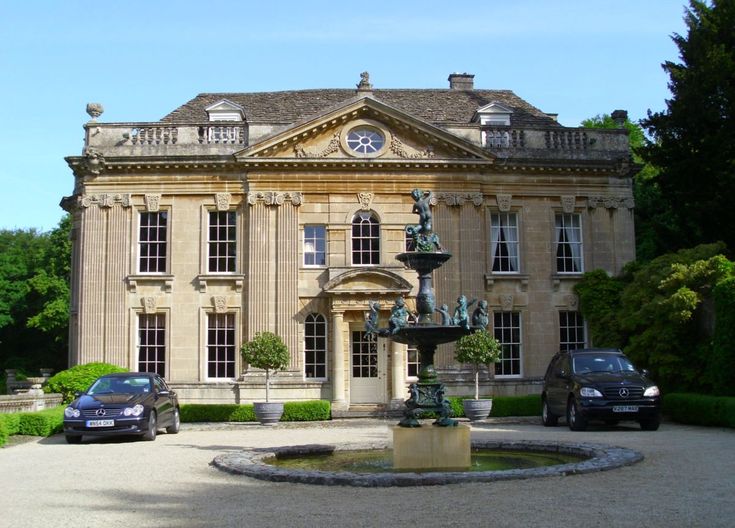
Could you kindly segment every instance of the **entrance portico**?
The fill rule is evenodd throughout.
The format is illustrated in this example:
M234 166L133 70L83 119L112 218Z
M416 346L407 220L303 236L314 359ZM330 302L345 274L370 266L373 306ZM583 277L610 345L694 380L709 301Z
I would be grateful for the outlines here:
M365 335L364 317L369 308L369 301L377 301L381 307L380 314L386 320L390 309L397 297L405 297L411 292L412 286L408 281L396 273L382 269L351 269L336 276L325 285L323 290L331 299L331 317L332 365L331 374L333 387L332 404L334 410L341 411L349 410L350 405L365 404L386 404L392 399L402 399L405 391L405 346L387 339Z

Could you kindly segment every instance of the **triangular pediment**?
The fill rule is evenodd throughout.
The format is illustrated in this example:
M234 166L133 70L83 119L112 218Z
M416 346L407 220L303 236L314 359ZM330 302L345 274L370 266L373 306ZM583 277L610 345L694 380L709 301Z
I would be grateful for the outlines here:
M243 107L226 99L223 99L205 108L205 112L208 114L210 121L225 120L244 120L245 114Z
M243 161L257 159L265 161L290 159L319 161L345 159L367 162L424 161L428 162L446 160L493 161L493 155L480 147L460 137L383 103L370 96L363 96L352 99L339 107L333 108L263 139L235 154L236 159Z
M353 269L345 272L331 279L323 288L324 292L335 295L344 294L354 295L357 294L372 294L376 295L387 294L404 294L411 291L412 285L402 277L392 272L380 269Z

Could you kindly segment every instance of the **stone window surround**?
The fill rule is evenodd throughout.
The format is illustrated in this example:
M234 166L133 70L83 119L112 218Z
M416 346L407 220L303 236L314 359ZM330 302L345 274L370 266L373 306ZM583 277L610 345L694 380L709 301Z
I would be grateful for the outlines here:
M213 301L212 306L207 306L200 308L200 334L201 366L201 379L206 383L232 383L242 376L243 367L239 352L239 345L242 341L241 331L242 323L242 315L240 307L227 306L223 312L215 306ZM215 315L230 314L234 315L234 332L233 343L235 348L234 357L234 375L232 378L224 377L208 377L208 351L209 315Z
M304 367L304 380L310 382L325 382L329 381L330 362L329 357L330 350L329 349L330 336L329 319L325 314L318 312L311 312L306 316L313 315L311 316L317 315L322 317L323 321L325 345L324 354L324 358L325 376L321 377L306 377L306 340L307 334L306 330L307 322L305 317L302 324L304 325L302 349L304 353L304 359L303 363Z

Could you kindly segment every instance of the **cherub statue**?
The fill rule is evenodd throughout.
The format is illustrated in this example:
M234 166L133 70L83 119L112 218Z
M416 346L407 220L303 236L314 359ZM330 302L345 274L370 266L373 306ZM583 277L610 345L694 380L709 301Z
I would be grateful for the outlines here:
M380 304L374 301L370 301L369 306L370 310L366 317L365 326L366 332L369 334L379 334L378 323L378 317L380 308Z
M468 308L474 304L477 299L473 299L469 303L464 295L460 295L457 300L457 305L454 312L453 323L454 325L469 329L470 325L470 319L468 311Z
M447 304L442 304L439 308L435 308L435 311L441 314L441 322L442 326L449 326L453 324L452 319L449 313L449 309Z
M405 306L405 302L402 297L398 297L396 300L394 305L391 310L391 314L389 320L389 331L391 335L396 334L399 330L407 325L408 316L408 312Z
M472 315L472 326L477 327L486 328L489 322L488 309L488 304L486 300L480 300Z

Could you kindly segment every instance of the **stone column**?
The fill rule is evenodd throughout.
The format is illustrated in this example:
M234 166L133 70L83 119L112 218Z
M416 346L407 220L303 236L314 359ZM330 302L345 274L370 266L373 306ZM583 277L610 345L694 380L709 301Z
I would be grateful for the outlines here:
M391 407L394 403L401 407L406 393L405 380L406 370L406 346L391 340L392 366L392 389L391 398L393 401Z
M346 410L347 404L345 397L345 374L344 370L345 358L343 344L343 312L339 311L332 311L332 347L333 351L332 372L332 384L333 388L332 403L333 407L342 410Z

